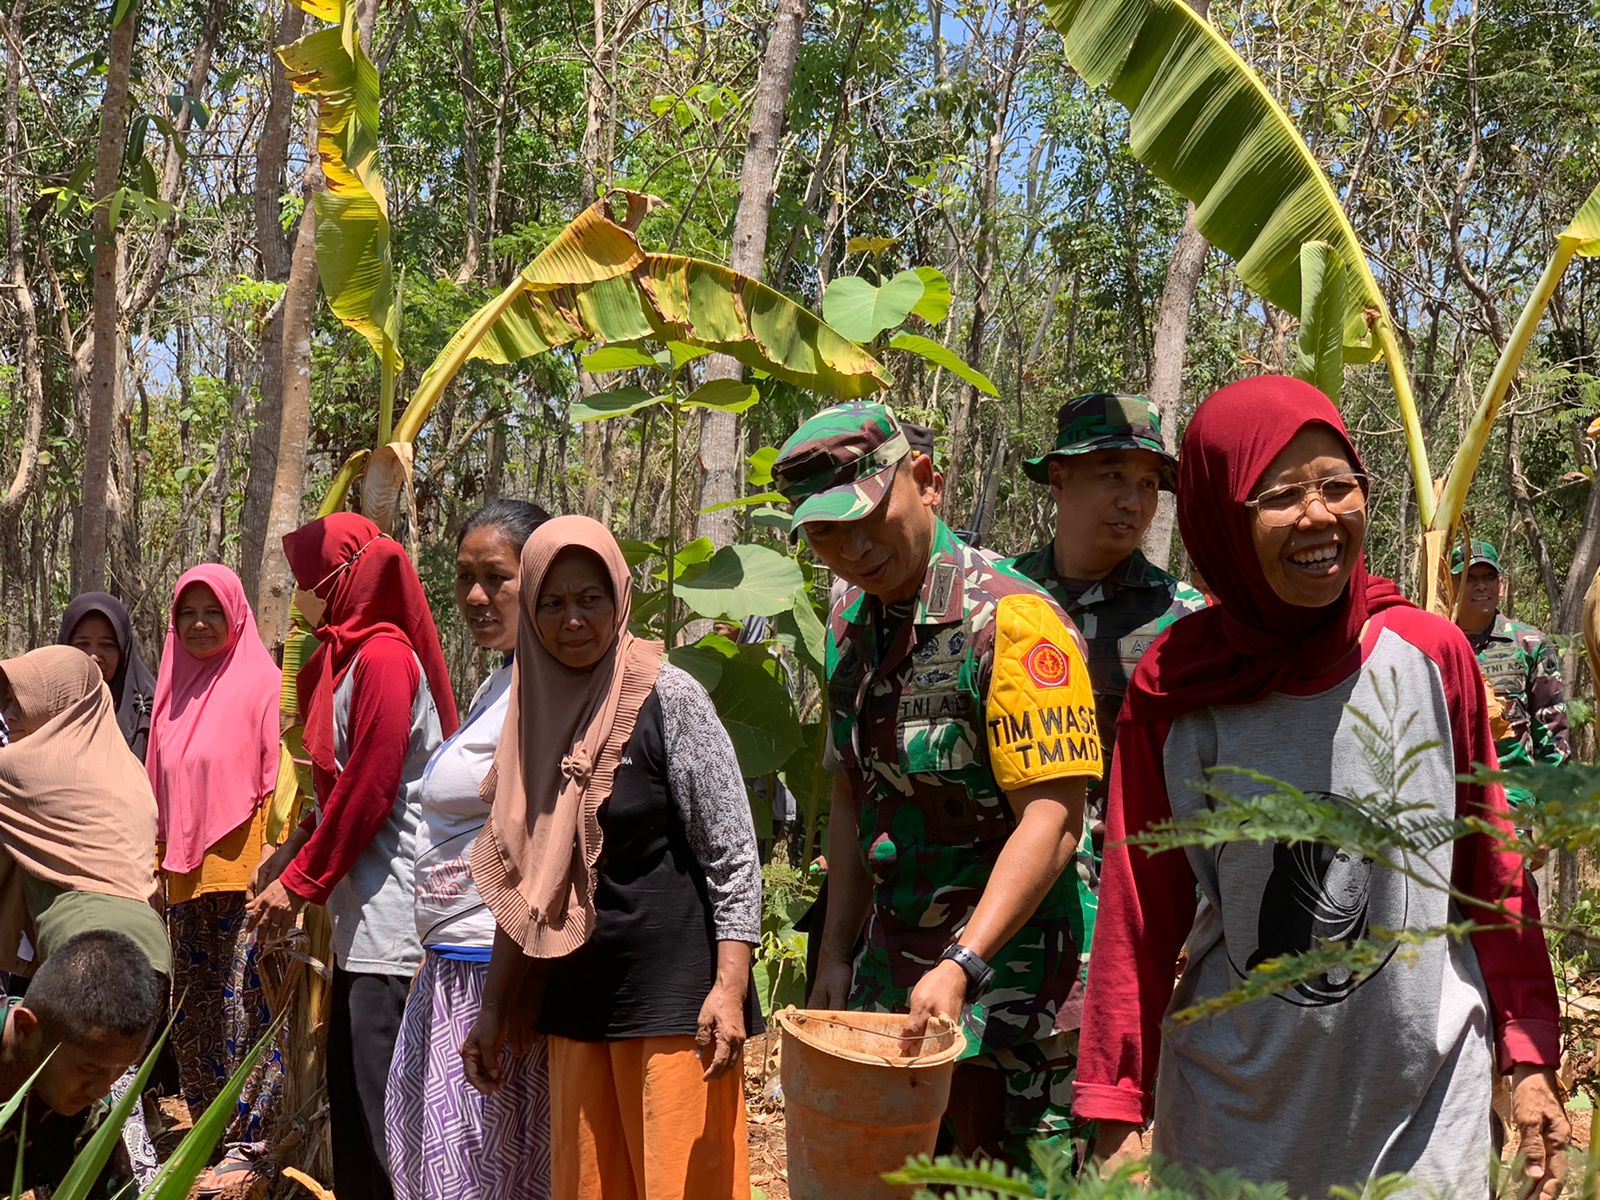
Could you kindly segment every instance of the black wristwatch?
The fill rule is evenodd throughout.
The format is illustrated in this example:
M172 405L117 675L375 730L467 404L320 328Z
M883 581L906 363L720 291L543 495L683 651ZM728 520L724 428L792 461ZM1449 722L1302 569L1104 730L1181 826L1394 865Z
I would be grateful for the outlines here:
M953 943L941 954L941 961L947 960L954 961L967 976L966 1000L971 1002L987 990L994 980L995 971L984 959L963 945Z

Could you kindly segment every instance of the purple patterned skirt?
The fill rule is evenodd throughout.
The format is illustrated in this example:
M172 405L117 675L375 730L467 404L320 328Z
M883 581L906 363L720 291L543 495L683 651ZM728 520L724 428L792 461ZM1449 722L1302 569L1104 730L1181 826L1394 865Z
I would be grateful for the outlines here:
M548 1200L550 1193L550 1130L547 1053L542 1037L527 1055L506 1058L505 1084L493 1096L483 1097L465 1080L459 1051L480 1009L489 964L444 959L429 949L410 991L393 1057L386 1093L387 1145L396 1200Z

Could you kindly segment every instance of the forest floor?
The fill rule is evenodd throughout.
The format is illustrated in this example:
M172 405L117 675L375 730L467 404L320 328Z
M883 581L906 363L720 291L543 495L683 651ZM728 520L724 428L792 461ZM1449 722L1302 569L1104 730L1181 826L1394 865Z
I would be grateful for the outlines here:
M786 1128L782 1103L768 1097L778 1071L777 1034L773 1031L750 1039L745 1046L745 1077L751 1182L755 1194L765 1200L790 1200L787 1179Z

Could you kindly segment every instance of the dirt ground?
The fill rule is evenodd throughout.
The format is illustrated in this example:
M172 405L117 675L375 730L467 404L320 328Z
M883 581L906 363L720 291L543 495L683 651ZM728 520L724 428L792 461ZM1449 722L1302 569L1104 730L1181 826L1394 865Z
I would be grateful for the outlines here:
M756 1200L791 1200L787 1183L786 1130L782 1105L770 1097L771 1088L777 1077L776 1034L762 1034L746 1044L745 1077L751 1181ZM176 1146L189 1127L189 1116L182 1100L162 1099L160 1108L167 1127L157 1138L158 1149L163 1158ZM1593 1113L1579 1096L1569 1111L1572 1128L1573 1153L1584 1154L1590 1144ZM257 1200L246 1187L231 1187L221 1200ZM1514 1145L1506 1146L1506 1161L1514 1154Z
M777 1058L771 1051L776 1044L776 1033L769 1033L753 1038L746 1044L745 1075L751 1180L752 1187L763 1200L791 1200L787 1182L787 1172L784 1112L781 1104L769 1099L768 1092L777 1075Z

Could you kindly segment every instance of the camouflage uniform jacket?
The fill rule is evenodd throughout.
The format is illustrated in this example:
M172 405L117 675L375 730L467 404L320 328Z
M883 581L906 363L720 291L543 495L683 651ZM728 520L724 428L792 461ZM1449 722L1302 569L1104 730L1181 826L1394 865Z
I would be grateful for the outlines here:
M989 562L937 521L928 570L917 599L888 608L856 587L849 588L831 612L826 651L830 716L829 737L843 770L856 776L861 851L872 885L872 911L856 970L852 1008L882 1011L906 1010L912 987L959 935L972 915L1016 819L1005 793L1048 780L1100 777L1101 749L1080 637L1041 589ZM996 980L967 1013L968 1054L993 1053L1076 1028L1081 1007L1081 946L1088 944L1076 880L1069 870L1054 884L1024 928L990 960Z
M1008 561L1009 567L1044 587L1076 625L1088 645L1088 666L1095 697L1107 776L1089 792L1087 820L1104 820L1107 781L1117 722L1129 680L1142 655L1158 635L1180 618L1208 606L1204 594L1151 564L1137 549L1102 579L1084 586L1082 581L1065 581L1056 575L1052 542Z
M1507 731L1497 730L1496 752L1503 767L1537 763L1559 765L1570 757L1567 720L1559 661L1553 642L1540 630L1497 613L1488 629L1469 637L1484 676L1503 705ZM1513 805L1524 804L1531 798L1520 789L1507 788L1508 798Z

